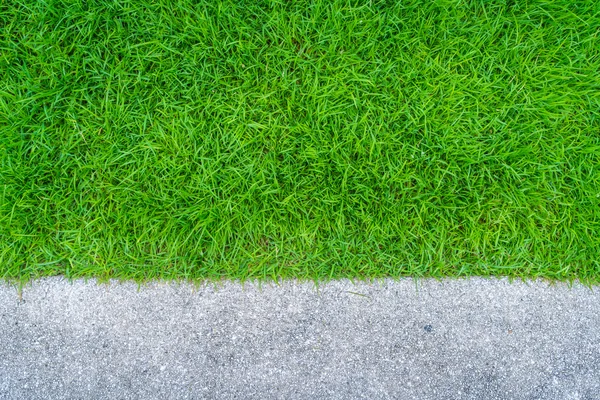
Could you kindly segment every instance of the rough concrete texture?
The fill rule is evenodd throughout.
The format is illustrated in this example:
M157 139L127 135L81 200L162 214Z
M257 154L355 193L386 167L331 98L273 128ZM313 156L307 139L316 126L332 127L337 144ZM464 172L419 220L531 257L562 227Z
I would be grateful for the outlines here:
M280 285L227 283L196 288L188 285L156 283L139 288L133 283L104 285L55 278L38 281L25 288L20 301L15 288L0 284L0 399L72 399L87 398L142 399L230 398L247 399L600 399L600 293L581 286L550 285L541 282L509 283L505 280L389 281L374 283L329 282L316 289L313 283L286 282Z

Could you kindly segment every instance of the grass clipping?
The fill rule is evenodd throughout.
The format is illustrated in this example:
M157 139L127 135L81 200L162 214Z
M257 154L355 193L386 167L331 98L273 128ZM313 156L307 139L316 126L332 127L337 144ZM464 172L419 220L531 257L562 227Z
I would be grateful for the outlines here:
M596 0L518 1L228 1L24 1L0 5L0 278L22 280L45 275L130 279L309 279L492 275L600 282L600 3Z

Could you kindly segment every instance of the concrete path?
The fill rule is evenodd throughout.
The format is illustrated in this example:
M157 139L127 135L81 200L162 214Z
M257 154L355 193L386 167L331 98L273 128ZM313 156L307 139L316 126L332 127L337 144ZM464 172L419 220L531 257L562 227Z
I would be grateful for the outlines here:
M600 293L583 287L550 286L546 283L509 283L505 280L404 281L354 284L346 281L328 283L317 288L311 283L286 282L280 286L226 283L216 288L156 283L139 289L135 284L100 285L56 278L37 281L25 289L20 301L15 288L0 284L0 399L358 399L600 399Z

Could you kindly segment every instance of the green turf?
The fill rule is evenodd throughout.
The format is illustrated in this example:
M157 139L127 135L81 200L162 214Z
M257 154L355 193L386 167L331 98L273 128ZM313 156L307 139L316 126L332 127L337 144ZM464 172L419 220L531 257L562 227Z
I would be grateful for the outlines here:
M597 0L499 1L245 1L9 0L0 2L0 279L22 279L55 274L139 279L298 278L501 275L600 282L600 4Z

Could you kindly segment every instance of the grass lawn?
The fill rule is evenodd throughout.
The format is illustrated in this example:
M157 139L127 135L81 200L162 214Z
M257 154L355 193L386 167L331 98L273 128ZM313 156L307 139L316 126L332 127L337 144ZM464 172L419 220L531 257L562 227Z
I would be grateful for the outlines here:
M289 278L316 279L347 277L500 275L600 282L600 4L597 0L415 1L261 1L9 0L0 4L0 278L24 280L39 276L61 274L71 277L150 279Z

